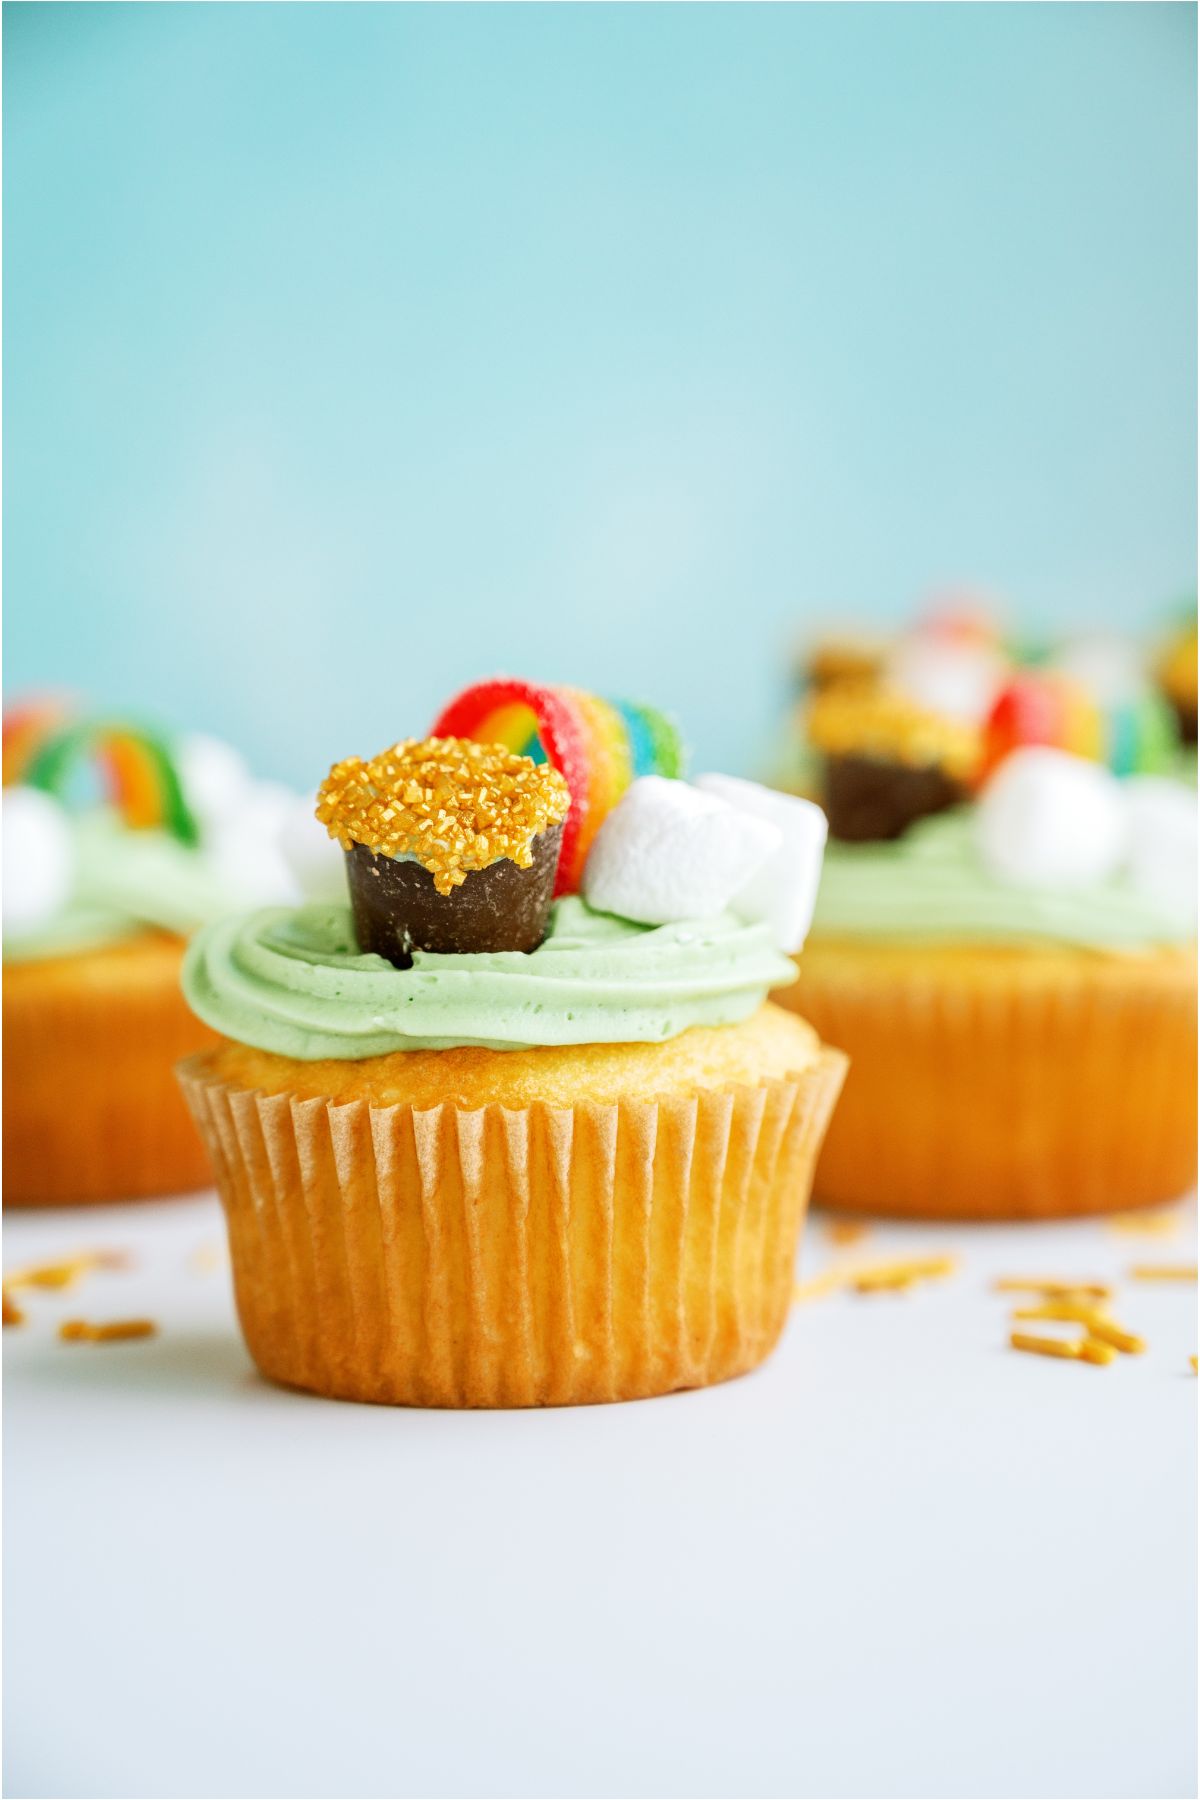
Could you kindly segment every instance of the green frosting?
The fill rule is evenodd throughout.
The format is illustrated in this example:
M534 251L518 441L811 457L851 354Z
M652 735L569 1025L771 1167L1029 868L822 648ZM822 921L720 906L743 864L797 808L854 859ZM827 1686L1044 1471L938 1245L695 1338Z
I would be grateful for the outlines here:
M149 926L186 935L199 925L226 915L239 904L227 881L218 878L206 856L163 831L127 828L110 812L97 810L74 817L76 866L74 890L65 908L53 919L29 932L4 937L5 960L30 960L91 949L118 942Z
M400 971L378 955L359 953L349 908L333 905L265 909L210 925L195 937L184 960L183 985L188 1002L201 1019L229 1038L295 1059L358 1059L399 1051L475 1046L499 1050L552 1045L666 1040L694 1026L736 1023L754 1012L771 989L795 979L794 965L775 948L767 926L743 924L730 915L652 928L595 912L577 897L556 903L545 942L533 953L439 955L417 952L411 969Z
M1017 944L1050 941L1111 952L1134 953L1195 938L1196 920L1187 903L1176 907L1136 891L1124 878L1077 888L1053 890L1005 886L988 873L975 848L970 811L964 810L923 820L894 842L855 845L831 842L827 848L813 923L813 933L897 940L909 939Z

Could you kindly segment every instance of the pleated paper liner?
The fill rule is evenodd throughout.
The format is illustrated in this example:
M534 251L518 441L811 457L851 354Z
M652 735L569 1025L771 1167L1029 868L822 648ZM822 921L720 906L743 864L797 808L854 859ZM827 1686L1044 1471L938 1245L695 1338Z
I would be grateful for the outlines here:
M4 1204L9 1207L109 1201L193 1191L212 1182L210 1164L173 1074L178 1059L216 1041L188 1010L178 986L183 942L157 933L129 943L42 961L5 965L3 1006Z
M530 1406L630 1399L724 1380L755 1367L774 1347L789 1309L795 1251L819 1146L845 1070L842 1056L828 1051L798 1077L682 1098L556 1107L387 1107L237 1091L206 1074L203 1056L181 1066L180 1081L212 1154L227 1216L238 1309L249 1348L262 1373L281 1383L334 1397L386 1403L454 1407Z
M1173 1200L1196 1179L1196 964L1194 954L1168 950L1139 958L1048 953L874 949L811 939L801 962L801 983L773 998L803 1014L823 1038L848 1053L851 1069L819 1161L814 1193L821 1203L857 1212L927 1218L988 1219L1048 1218L1121 1210Z

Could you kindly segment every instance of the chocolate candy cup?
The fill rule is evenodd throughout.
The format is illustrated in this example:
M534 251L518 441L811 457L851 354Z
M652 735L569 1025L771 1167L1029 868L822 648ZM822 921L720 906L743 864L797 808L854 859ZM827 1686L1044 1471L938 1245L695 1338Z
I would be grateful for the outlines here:
M823 804L828 818L830 835L842 841L855 842L897 839L914 821L958 804L966 798L966 790L937 765L910 766L863 756L830 757L826 761Z
M442 954L510 951L531 952L544 938L562 839L561 823L537 835L532 842L533 863L526 870L507 857L470 873L445 896L436 889L432 873L419 862L377 854L357 843L347 853L348 882L360 950L382 955L399 968L410 968L414 949Z

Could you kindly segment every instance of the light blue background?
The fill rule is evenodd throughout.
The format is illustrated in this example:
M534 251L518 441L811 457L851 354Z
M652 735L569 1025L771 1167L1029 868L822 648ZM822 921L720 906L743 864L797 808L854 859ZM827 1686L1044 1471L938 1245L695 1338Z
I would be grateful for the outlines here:
M5 8L5 565L7 692L51 682L235 737L268 773L313 780L332 758L427 726L438 703L467 679L500 669L658 699L679 713L703 764L750 767L768 742L797 628L840 611L898 620L930 584L965 579L1006 595L1016 621L1153 623L1195 583L1195 10L1189 6L9 6Z

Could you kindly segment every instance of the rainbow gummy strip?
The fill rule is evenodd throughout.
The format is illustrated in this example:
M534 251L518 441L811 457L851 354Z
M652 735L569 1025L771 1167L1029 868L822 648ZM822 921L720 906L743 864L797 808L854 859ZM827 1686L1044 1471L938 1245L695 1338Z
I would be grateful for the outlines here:
M1053 671L1027 670L1015 677L999 695L986 722L983 773L988 775L1012 750L1033 745L1051 746L1107 765L1117 775L1150 773L1167 767L1175 736L1168 708L1155 694L1110 708L1102 707L1081 684Z
M588 852L601 823L635 778L652 773L676 779L683 775L685 757L678 730L665 715L651 707L628 702L612 702L576 688L543 686L499 677L467 688L446 706L433 726L433 734L498 743L539 760L546 758L565 776L573 801L565 825L555 893L577 891Z
M64 724L62 709L52 714L43 702L17 708L4 719L4 785L23 783L66 800L72 776L79 767L91 761L98 770L109 800L129 828L161 828L189 846L199 842L198 825L186 801L179 773L166 743L153 733L120 722L96 720Z

